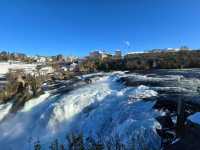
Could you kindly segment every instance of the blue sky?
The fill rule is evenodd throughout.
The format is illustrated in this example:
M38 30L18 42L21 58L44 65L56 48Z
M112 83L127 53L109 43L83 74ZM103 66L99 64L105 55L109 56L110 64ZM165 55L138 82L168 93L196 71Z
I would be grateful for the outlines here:
M75 55L82 56L86 55L91 51L95 49L104 49L112 52L116 49L121 49L125 52L135 50L140 51L155 48L180 47L182 45L186 45L193 48L200 48L200 0L0 0L0 49L22 52L29 54L53 55L61 53L65 55Z

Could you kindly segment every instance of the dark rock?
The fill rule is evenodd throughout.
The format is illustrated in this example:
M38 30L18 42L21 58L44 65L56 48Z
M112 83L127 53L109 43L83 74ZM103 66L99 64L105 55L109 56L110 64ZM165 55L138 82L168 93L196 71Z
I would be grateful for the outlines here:
M177 102L171 100L167 100L163 99L164 100L157 100L154 106L153 107L154 109L158 109L161 110L161 109L165 110L169 110L171 112L175 112L177 109Z
M200 126L193 125L189 125L188 127L187 125L183 133L181 138L175 142L172 143L165 147L166 150L199 150L200 148L200 141L199 143L200 135Z
M155 119L161 124L162 128L166 129L166 128L170 129L175 127L175 126L170 116L160 116Z

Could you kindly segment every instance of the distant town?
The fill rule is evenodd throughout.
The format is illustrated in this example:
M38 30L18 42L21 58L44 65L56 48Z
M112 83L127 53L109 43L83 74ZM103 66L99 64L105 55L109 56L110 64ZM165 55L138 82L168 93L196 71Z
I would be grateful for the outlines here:
M117 121L119 116L118 109L123 107L122 111L138 110L129 116L143 115L143 109L147 109L145 115L137 118L150 122L155 116L153 110L158 109L155 113L163 111L167 115L156 118L162 128L158 127L153 127L157 134L151 135L151 131L148 138L155 136L161 138L161 147L174 146L172 141L185 132L184 127L185 121L187 125L192 124L186 121L186 117L190 118L192 114L199 111L199 102L196 103L195 98L199 99L199 80L194 78L199 78L199 69L194 68L200 68L200 50L196 49L191 49L186 46L178 48L156 49L143 52L134 51L123 55L119 49L112 54L104 50L96 50L89 53L89 55L81 58L74 56L65 56L61 54L54 56L30 56L20 53L12 53L5 51L0 52L0 121L4 121L11 114L17 114L23 112L29 110L33 113L39 113L45 110L45 114L49 114L56 112L56 117L55 124L65 116L70 118L71 113L76 114L82 106L84 108L81 114L88 119L88 114L92 115L94 110L104 108L109 108L113 114L117 112ZM73 143L76 147L77 138L83 141L84 136L78 134L76 138L69 134L67 140L69 143L69 149L73 149ZM180 106L182 111L178 114L176 123L173 123L171 117L177 109L177 106ZM39 140L34 139L29 145L33 145L35 150L40 149L42 145ZM186 94L191 103L177 105L177 99L183 99L185 100L184 94ZM192 127L188 127L188 133L192 140L195 130L190 131ZM50 143L51 146L58 145L58 141ZM177 126L176 132L171 134L174 126ZM42 114L39 121L43 122L45 119ZM88 147L83 142L77 146ZM164 127L169 124L169 133ZM146 99L149 101L157 101L154 103L146 103ZM97 116L103 114L103 111L97 112ZM102 95L102 102L99 101L99 95ZM135 106L134 104L136 101L142 101ZM64 106L56 104L57 100ZM111 122L110 119L106 119L106 123ZM121 114L124 118L123 114L127 115L127 112ZM194 121L195 123L197 119L189 119ZM187 105L185 110L183 105ZM35 106L37 111L33 111ZM129 106L134 108L129 110ZM30 121L31 126L34 121ZM122 144L118 147L126 146ZM142 119L146 117L151 119ZM142 145L146 145L142 141ZM51 110L54 106L56 108ZM190 70L187 68L193 68ZM189 76L193 78L187 78ZM178 98L176 94L179 94ZM170 137L167 136L170 133ZM143 137L146 139L146 135ZM198 140L196 145L198 146Z
M194 61L194 59L198 60L199 58L196 56L200 55L200 50L197 49L193 50L185 46L181 46L183 47L177 48L155 49L143 52L137 51L130 52L123 55L120 50L116 50L114 54L109 53L104 50L96 50L89 53L89 55L81 58L76 56L65 56L61 54L54 56L42 56L38 55L34 56L28 56L22 53L11 53L7 51L0 51L0 61L1 69L0 74L5 74L11 71L15 71L20 69L24 71L25 73L35 75L39 73L43 75L52 73L56 71L61 73L66 72L93 72L99 70L107 71L110 70L121 70L144 69L153 69L158 68L162 69L166 68L182 68L195 67L200 65L200 64L194 64L194 62L189 62L190 54ZM163 63L167 60L168 65ZM184 57L181 57L183 53ZM180 57L180 62L178 63L179 59ZM170 65L171 62L174 65Z
M135 51L124 54L119 50L116 50L114 54L109 53L104 50L96 50L89 53L89 55L82 58L74 56L65 56L61 54L54 56L42 56L38 55L34 56L27 56L26 54L18 53L12 53L5 51L0 51L0 97L1 101L7 102L21 92L21 96L17 97L23 97L23 100L21 100L19 106L23 105L26 101L33 97L36 97L43 93L45 89L55 89L53 88L55 85L55 88L62 87L61 81L68 80L74 79L75 77L90 73L104 72L119 71L146 71L154 69L173 69L196 68L200 68L200 50L191 49L186 46L183 46L179 48L155 49L144 52L139 52ZM87 83L91 82L86 80L85 82Z

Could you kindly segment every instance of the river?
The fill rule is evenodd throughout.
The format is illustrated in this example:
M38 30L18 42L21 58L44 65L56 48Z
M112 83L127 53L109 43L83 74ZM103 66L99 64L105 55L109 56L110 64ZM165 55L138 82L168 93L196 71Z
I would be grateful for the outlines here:
M7 115L6 119L2 120L0 124L0 145L2 150L20 149L21 150L33 149L34 143L39 140L43 149L49 149L49 145L53 140L57 139L62 143L66 143L65 140L66 135L72 132L77 133L82 133L86 137L94 137L94 139L99 135L104 138L112 136L118 136L127 149L142 149L142 145L146 145L150 149L160 149L160 139L155 130L159 125L155 119L156 115L157 117L161 113L153 109L154 101L143 101L142 98L147 98L152 96L156 96L157 93L146 86L141 85L136 87L128 87L117 80L124 74L122 73L111 73L101 77L95 78L92 83L73 90L68 93L63 93L59 95L52 95L48 92L47 92L39 97L26 102L22 110L19 111L15 114L8 114L9 110L11 104L6 104L0 105L0 119Z

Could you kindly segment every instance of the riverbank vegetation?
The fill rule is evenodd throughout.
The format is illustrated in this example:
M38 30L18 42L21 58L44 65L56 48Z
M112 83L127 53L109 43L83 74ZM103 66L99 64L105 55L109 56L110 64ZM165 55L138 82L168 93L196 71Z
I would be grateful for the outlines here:
M69 134L66 137L65 143L60 142L58 139L53 140L49 146L49 149L52 150L105 150L103 149L110 150L123 150L127 149L125 145L120 139L118 135L111 136L107 137L101 137L100 135L96 135L98 136L94 138L92 137L86 137L82 134L78 134L73 133ZM144 140L145 140L143 136L137 138L139 138L138 144L136 144L134 143L134 139L132 139L132 142L128 144L130 150L131 149L140 149L145 150L150 149L147 147L149 146L145 144ZM34 143L34 150L42 150L44 147L42 145L39 140L35 142Z
M161 69L173 69L194 68L199 68L200 66L200 51L198 50L189 50L183 49L185 50L175 51L155 52L138 53L128 54L123 57L119 58L99 59L89 58L84 61L81 67L85 69L82 70L92 71L97 70L103 71L124 70L134 71L135 70L140 70Z
M28 74L26 74L22 71L24 70L17 70L14 72L10 72L6 75L7 81L7 82L5 86L0 92L0 101L1 103L5 103L9 101L13 101L14 105L13 106L13 111L15 111L24 105L24 103L28 100L32 98L37 97L43 93L43 91L41 88L41 87L43 83L46 79L46 77L41 75L35 76Z

